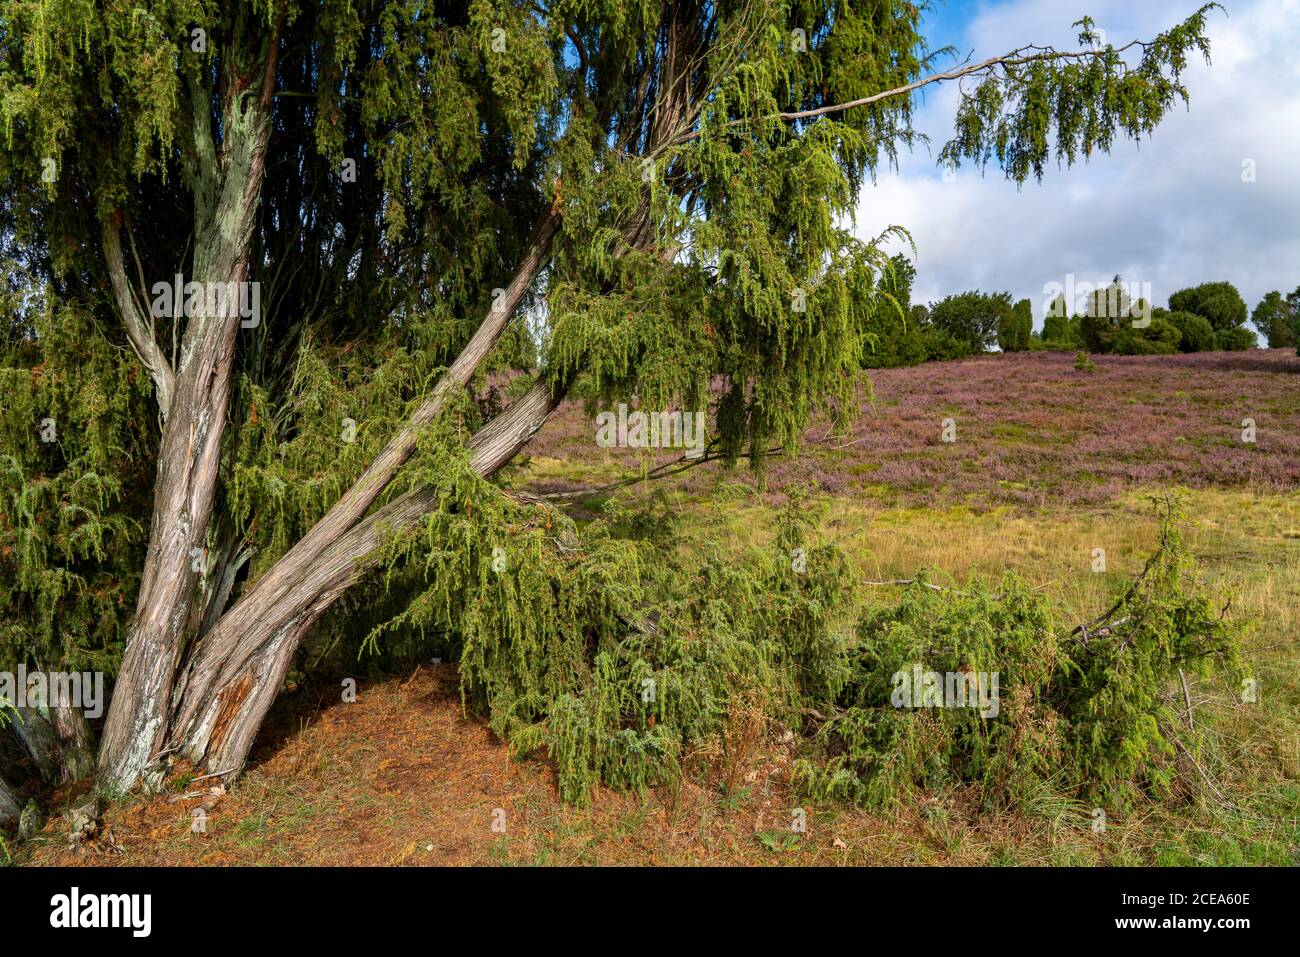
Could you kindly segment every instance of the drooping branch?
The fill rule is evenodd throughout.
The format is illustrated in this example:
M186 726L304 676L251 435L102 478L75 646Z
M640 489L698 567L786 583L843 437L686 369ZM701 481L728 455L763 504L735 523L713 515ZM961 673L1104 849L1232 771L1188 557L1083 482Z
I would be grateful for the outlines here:
M1197 48L1208 57L1208 43L1203 34L1205 17L1209 10L1222 7L1216 3L1205 3L1181 26L1150 41L1134 40L1119 47L1096 45L1087 49L1062 51L1050 46L1028 44L975 63L966 63L948 70L930 73L911 82L844 102L797 110L776 112L757 117L739 117L721 124L725 130L772 122L793 123L858 109L888 100L907 96L930 85L974 77L989 78L1000 75L1003 80L1015 80L1025 68L1104 60L1114 63L1121 74L1129 74L1130 68L1118 55L1137 49L1143 52L1145 65L1169 65L1175 78L1182 69L1184 56L1188 48ZM698 139L704 131L697 126L662 145L657 152ZM1096 39L1091 20L1085 18L1074 25L1082 27L1081 43Z

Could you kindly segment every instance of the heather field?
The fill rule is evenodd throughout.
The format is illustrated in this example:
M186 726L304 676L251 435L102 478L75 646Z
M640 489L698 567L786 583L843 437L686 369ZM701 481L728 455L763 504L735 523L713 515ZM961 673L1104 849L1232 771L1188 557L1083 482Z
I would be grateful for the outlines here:
M798 457L771 460L766 482L769 500L778 502L790 484L806 484L827 495L910 505L990 507L1000 505L1089 507L1104 504L1129 489L1168 485L1284 492L1300 488L1300 362L1291 349L1167 356L1094 356L1095 373L1076 371L1072 353L1045 352L998 355L872 372L872 392L863 391L861 410L848 436L829 435L825 425L808 430ZM576 401L564 407L530 445L532 458L521 480L537 491L558 492L582 488L594 471L612 481L665 460L640 457L634 451L596 447L591 409ZM718 483L754 483L743 468L730 473L711 463L656 483L701 496ZM951 417L957 429L954 443L942 442L942 422ZM1255 422L1254 442L1242 441L1245 418Z

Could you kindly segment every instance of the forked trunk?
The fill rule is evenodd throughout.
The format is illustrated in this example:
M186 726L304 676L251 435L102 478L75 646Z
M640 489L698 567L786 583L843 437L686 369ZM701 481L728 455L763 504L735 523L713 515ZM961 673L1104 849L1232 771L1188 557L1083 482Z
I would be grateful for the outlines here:
M173 682L181 657L198 581L207 566L206 539L218 483L221 448L227 415L236 341L241 322L238 304L225 298L216 315L190 316L162 438L148 550L137 605L101 742L99 769L102 782L119 790L131 787L153 760L165 741ZM263 177L265 151L270 128L268 95L245 106L237 100L227 112L220 169L208 169L196 198L196 247L193 280L238 290L249 277L248 248Z

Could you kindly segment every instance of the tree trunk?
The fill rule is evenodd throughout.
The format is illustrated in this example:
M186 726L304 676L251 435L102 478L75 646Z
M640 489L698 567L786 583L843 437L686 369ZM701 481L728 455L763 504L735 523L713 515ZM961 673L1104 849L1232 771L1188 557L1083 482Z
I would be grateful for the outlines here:
M2 776L0 776L0 824L5 824L18 820L23 808L23 802L16 790L12 788Z
M15 734L33 760L41 777L47 784L66 783L80 780L93 774L95 766L94 738L88 723L80 709L62 706L50 706L47 713L35 707L23 707L11 711L11 725Z
M225 303L217 316L190 317L162 438L149 544L136 608L103 734L98 765L103 782L123 790L132 786L160 750L168 729L168 708L197 583L206 562L205 543L217 486L236 340L241 321L236 303ZM196 191L196 242L192 278L200 282L234 283L237 290L249 277L248 248L263 178L265 149L270 130L269 85L265 84L261 101L251 94L234 93L227 108L219 170L202 171ZM266 61L268 78L274 71L273 52Z
M75 707L50 707L50 722L59 741L61 774L64 783L78 781L91 776L95 772L96 763L94 735L83 712Z
M385 528L400 528L418 520L436 504L436 492L426 487L408 492L364 519L309 566L293 569L293 588L277 596L261 596L255 589L237 603L204 640L205 649L195 651L190 672L178 687L175 732L170 743L188 758L215 773L240 770L300 642L324 611L366 572ZM471 466L485 478L510 461L545 422L564 396L540 382L470 440ZM231 649L222 657L213 650Z
M10 711L10 724L15 734L33 761L41 778L48 784L60 782L62 775L58 735L53 726L36 707L22 706Z

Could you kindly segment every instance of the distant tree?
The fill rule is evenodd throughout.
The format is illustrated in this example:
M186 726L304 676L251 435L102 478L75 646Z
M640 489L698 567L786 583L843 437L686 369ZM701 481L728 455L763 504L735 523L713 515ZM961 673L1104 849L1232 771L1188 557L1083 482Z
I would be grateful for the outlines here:
M1190 312L1205 317L1217 333L1243 326L1247 319L1248 307L1240 293L1232 283L1224 281L1206 283L1177 291L1169 297L1169 310Z
M932 325L950 335L956 340L966 343L973 353L989 351L997 340L1000 324L1009 321L1012 310L1011 296L1009 292L986 294L975 290L948 296L932 306L930 316Z
M1015 304L1011 311L1002 316L998 330L998 343L1003 352L1015 352L1029 350L1033 329L1032 306L1029 299L1022 299Z
M1265 335L1269 348L1282 348L1296 345L1295 324L1297 318L1295 314L1296 300L1300 300L1300 288L1290 297L1284 298L1279 291L1272 291L1266 294L1253 311L1251 321L1257 330Z
M1059 295L1048 305L1041 337L1046 346L1069 350L1078 348L1083 345L1082 335L1079 320L1069 315L1064 295Z
M1297 352L1300 353L1300 286L1287 296L1287 302L1290 307L1292 319L1292 330L1293 338L1297 345Z
M895 254L882 268L877 282L875 301L866 323L862 363L867 368L895 367L919 364L928 358L921 329L911 317L911 290L916 274L914 264L902 254Z
M1121 277L1117 275L1112 283L1097 290L1089 296L1087 304L1079 318L1081 337L1086 348L1092 353L1106 354L1117 352L1122 330L1131 327L1136 311Z
M1157 318L1162 318L1179 330L1181 337L1179 347L1180 351L1187 353L1210 351L1215 348L1216 338L1214 330L1207 319L1194 313L1162 310L1157 309L1153 315Z

